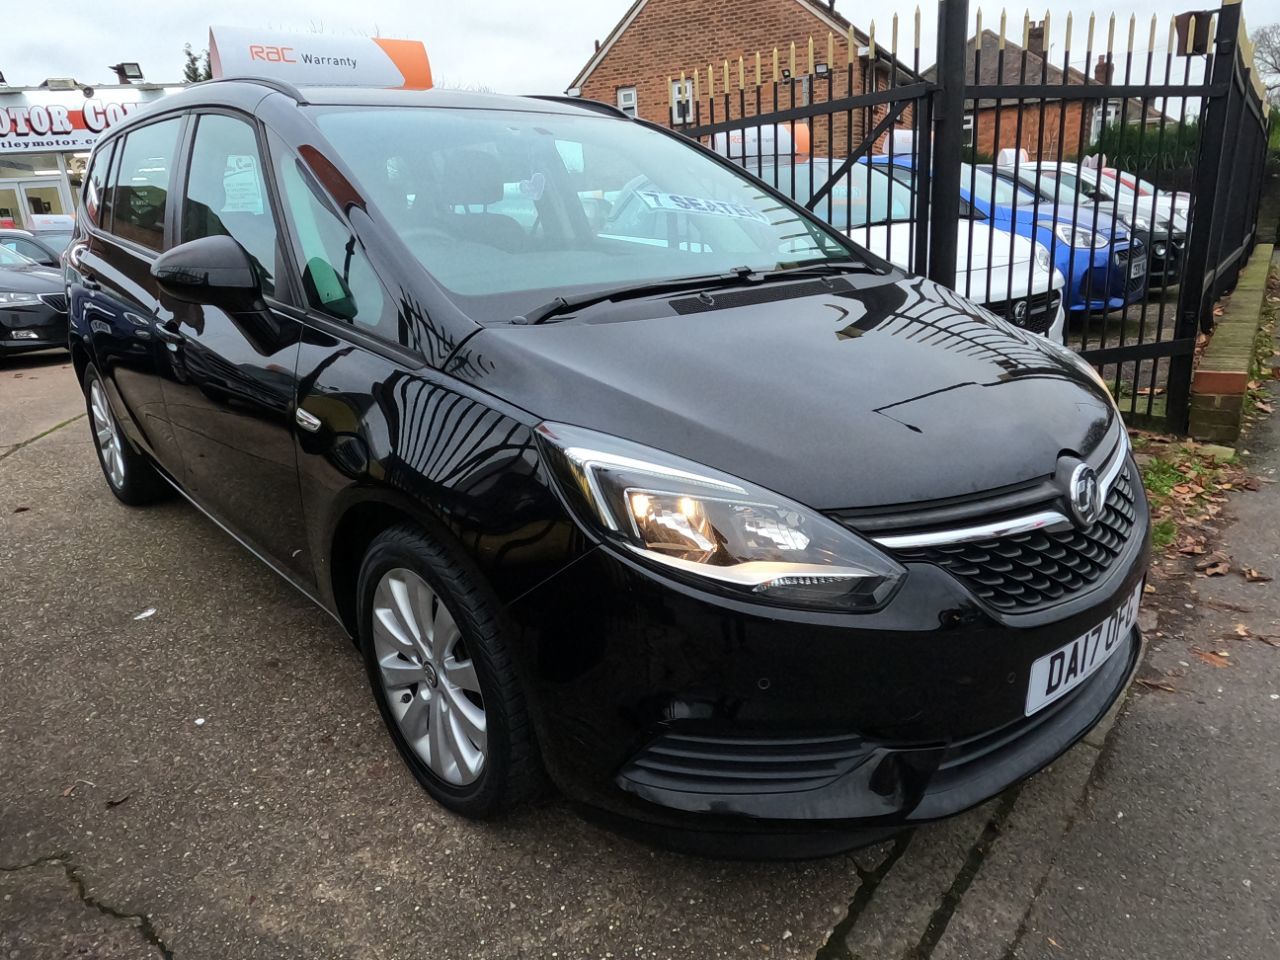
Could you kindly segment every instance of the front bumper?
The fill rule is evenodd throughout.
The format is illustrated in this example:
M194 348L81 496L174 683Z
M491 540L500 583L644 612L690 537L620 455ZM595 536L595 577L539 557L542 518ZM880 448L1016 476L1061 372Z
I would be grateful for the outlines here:
M1135 534L1104 577L1089 589L1036 613L1003 614L980 603L950 574L931 563L914 563L893 601L875 614L835 614L772 609L704 593L668 580L601 546L509 607L517 627L540 745L550 774L563 792L595 814L660 841L706 853L757 856L810 856L849 848L911 825L964 811L1039 770L1087 733L1121 693L1137 661L1140 643L1136 630L1101 669L1067 697L1027 719L1023 714L1031 663L1103 622L1142 579L1147 552L1145 507Z
M1074 312L1089 310L1107 311L1120 309L1141 299L1145 294L1148 284L1147 248L1140 238L1133 237L1127 242L1087 251L1076 249L1059 253L1057 266L1067 278L1068 310Z
M68 344L68 315L66 310L42 302L33 306L10 307L0 306L0 355L55 348L66 348Z

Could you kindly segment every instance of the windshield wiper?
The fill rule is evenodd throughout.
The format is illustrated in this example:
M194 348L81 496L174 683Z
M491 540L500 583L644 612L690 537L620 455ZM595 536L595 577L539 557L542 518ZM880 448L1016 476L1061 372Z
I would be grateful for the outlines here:
M600 303L673 293L797 278L807 276L827 276L837 273L875 271L872 267L857 261L847 260L758 272L747 266L736 267L725 273L649 282L567 297L558 297L519 316L514 317L511 322L518 324L540 324L552 318Z

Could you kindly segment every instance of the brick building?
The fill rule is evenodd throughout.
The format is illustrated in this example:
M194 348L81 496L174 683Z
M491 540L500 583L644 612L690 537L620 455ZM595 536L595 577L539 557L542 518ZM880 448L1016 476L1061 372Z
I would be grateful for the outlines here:
M1022 147L1031 159L1077 159L1097 140L1100 124L1124 118L1127 123L1159 123L1161 112L1136 100L1054 100L1051 88L1044 99L1027 100L986 98L969 103L965 121L965 142L983 159L993 159L1000 149ZM1026 48L1006 39L1002 49L999 35L989 29L968 40L965 54L966 84L1056 86L1108 82L1110 69L1102 56L1096 64L1092 81L1081 71L1069 66L1066 72L1045 58L1046 41L1043 22L1029 27ZM925 71L926 78L933 79L936 73L932 67Z
M740 0L734 3L709 3L704 0L636 0L572 81L568 93L613 104L633 115L669 126L693 119L684 115L685 101L701 101L697 116L705 122L709 96L733 93L733 116L744 103L746 115L754 115L757 76L762 83L761 112L772 110L776 90L777 106L783 108L886 87L893 62L882 45L873 48L870 37L836 10L835 0ZM848 130L839 120L830 131L818 123L813 131L815 151L826 152L828 137L838 145L846 142ZM857 111L852 115L854 143L864 129L884 112ZM740 102L736 96L741 83L749 92ZM774 84L775 56L781 84Z

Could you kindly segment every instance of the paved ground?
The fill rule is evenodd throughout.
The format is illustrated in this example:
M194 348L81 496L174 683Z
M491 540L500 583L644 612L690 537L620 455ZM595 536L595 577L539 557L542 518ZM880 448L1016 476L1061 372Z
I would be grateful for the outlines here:
M0 564L7 600L0 626L0 958L450 957L813 957L863 960L1224 957L1273 960L1280 921L1280 833L1276 805L1280 780L1280 650L1260 642L1227 642L1232 667L1214 668L1193 655L1245 618L1257 633L1280 632L1280 597L1273 585L1181 580L1179 567L1162 571L1161 596L1192 604L1160 622L1145 611L1144 624L1155 641L1146 670L1178 691L1144 690L1132 696L1119 719L1020 789L959 818L855 855L802 864L725 864L654 851L589 825L556 799L503 824L477 826L442 813L413 785L383 733L354 651L333 623L179 500L141 511L119 506L101 481L83 419L45 433L81 412L76 385L59 361L31 359L0 367ZM1280 575L1280 484L1232 504L1241 519L1226 534L1236 560ZM1272 422L1254 458L1280 464L1280 428Z

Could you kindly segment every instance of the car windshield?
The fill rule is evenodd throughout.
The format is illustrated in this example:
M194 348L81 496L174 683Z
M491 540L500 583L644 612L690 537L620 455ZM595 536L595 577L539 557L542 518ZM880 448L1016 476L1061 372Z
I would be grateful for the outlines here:
M1022 185L1031 191L1038 191L1040 197L1063 205L1088 204L1088 197L1072 188L1078 185L1066 174L1055 175L1052 170L1045 170L1025 169L1019 172L1018 178ZM1007 175L1001 178L1007 179Z
M316 122L415 257L474 316L483 321L502 321L556 297L721 273L741 267L768 271L828 260L848 260L852 251L830 232L687 143L636 124L604 116L480 109L315 107Z
M72 236L71 232L52 231L43 231L35 235L39 240L56 253L60 253L66 250Z
M857 164L839 178L814 207L814 212L839 229L843 230L911 220L913 210L912 193L908 186L892 178L883 171L864 164ZM762 164L757 174L764 181L802 205L806 204L831 178L840 163L822 159L814 159L806 163Z
M24 267L33 265L34 261L5 247L0 244L0 268Z
M1012 205L1016 202L1019 206L1035 204L1035 196L1031 191L1020 187L1006 179L994 176L990 170L961 163L961 189L971 189L975 198L996 205Z

